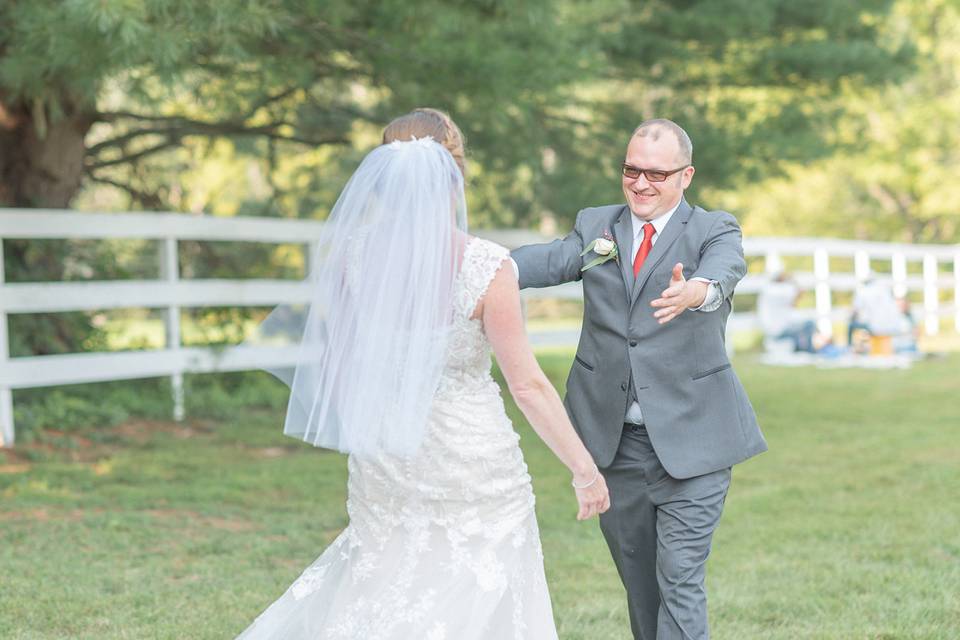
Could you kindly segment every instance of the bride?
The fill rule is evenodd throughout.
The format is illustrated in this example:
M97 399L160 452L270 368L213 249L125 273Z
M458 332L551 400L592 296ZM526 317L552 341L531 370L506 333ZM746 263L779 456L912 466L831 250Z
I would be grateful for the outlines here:
M312 297L303 331L284 431L314 445L348 452L348 526L311 566L238 637L244 640L410 640L553 639L557 638L544 571L530 477L490 368L490 349L495 354L513 398L540 437L571 471L581 521L606 510L610 503L604 479L572 427L558 395L536 362L523 329L518 286L506 248L467 234L463 184L464 149L461 132L446 114L432 109L418 109L391 122L383 134L383 144L367 155L337 200L313 259Z

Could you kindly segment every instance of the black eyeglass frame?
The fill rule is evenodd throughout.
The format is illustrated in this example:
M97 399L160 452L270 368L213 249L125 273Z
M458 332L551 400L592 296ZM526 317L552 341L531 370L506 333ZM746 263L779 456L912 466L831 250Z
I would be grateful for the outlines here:
M645 169L636 167L627 163L622 163L621 167L621 171L624 176L630 179L638 179L642 174L648 182L656 183L663 182L670 176L675 174L693 165L690 164L671 170ZM627 172L635 172L634 176ZM650 175L652 172L653 176Z

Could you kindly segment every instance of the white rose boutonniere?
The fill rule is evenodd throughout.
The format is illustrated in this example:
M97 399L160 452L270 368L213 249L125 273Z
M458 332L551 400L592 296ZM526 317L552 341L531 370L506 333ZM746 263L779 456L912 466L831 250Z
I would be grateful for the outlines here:
M599 238L594 241L593 251L599 255L606 256L616 247L615 243L611 240L604 238Z
M579 255L583 256L592 251L597 257L582 267L581 272L585 271L593 267L613 259L619 264L619 253L618 248L609 230L605 230L602 236L591 241Z

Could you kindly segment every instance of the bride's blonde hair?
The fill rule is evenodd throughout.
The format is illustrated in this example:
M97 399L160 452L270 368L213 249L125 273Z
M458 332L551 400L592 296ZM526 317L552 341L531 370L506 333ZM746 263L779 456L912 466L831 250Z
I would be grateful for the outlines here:
M391 121L384 130L382 142L386 144L398 140L408 140L414 137L421 138L429 136L441 144L450 152L460 169L461 173L465 175L465 168L464 163L465 157L464 138L460 129L446 113L436 109L428 108L418 108Z

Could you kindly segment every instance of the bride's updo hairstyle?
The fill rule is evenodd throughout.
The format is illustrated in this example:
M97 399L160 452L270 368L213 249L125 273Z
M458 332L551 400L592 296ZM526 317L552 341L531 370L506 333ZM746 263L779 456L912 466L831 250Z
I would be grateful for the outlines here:
M414 137L421 138L429 136L444 146L451 154L459 167L461 174L465 174L464 162L465 154L463 135L459 128L446 113L432 108L418 108L408 113L395 119L384 129L382 142L386 144L391 142L409 140Z

